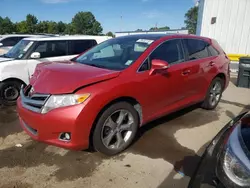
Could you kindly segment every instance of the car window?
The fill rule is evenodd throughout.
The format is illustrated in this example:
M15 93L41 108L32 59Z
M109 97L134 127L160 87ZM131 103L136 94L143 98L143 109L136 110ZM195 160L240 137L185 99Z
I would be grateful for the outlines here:
M70 43L70 55L74 55L79 54L83 52L96 45L97 44L96 40L72 40Z
M202 40L192 39L185 39L188 52L189 60L193 60L209 57L210 55L208 49L209 44L206 42Z
M152 38L142 38L139 36L132 36L127 38L125 37L120 37L112 39L105 41L94 47L74 60L75 61L79 63L91 66L108 69L113 70L123 70L132 65L144 52L154 41L156 39Z
M18 37L9 37L7 38L2 40L1 42L3 45L4 46L13 46L19 42Z
M150 60L156 59L163 60L169 63L170 64L176 64L184 61L184 53L182 47L181 40L179 39L173 39L175 40L170 40L162 44L154 50L152 54L150 56Z
M144 62L139 69L139 72L141 72L145 71L150 70L151 66L150 68L150 65L148 57Z
M211 56L215 56L219 55L219 52L211 45L209 45L208 49L211 55Z
M42 41L38 43L38 45L34 51L35 52L39 52L41 56L41 58L54 57L63 56L67 55L67 45L66 41Z

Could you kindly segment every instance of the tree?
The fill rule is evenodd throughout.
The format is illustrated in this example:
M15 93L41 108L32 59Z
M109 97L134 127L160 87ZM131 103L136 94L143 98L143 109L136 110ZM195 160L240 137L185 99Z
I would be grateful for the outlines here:
M48 33L48 21L41 21L37 24L36 29L37 33Z
M171 28L167 26L164 27L158 27L160 28L154 27L150 28L150 31L163 31L168 30Z
M35 33L36 31L36 27L38 20L34 15L28 14L26 17L26 22L27 26L26 24L27 28L27 33Z
M100 23L95 19L94 15L90 12L79 12L73 17L72 22L73 32L77 34L95 35L97 35L101 33L103 29Z
M58 32L58 27L56 22L51 21L49 22L48 23L48 33L53 34L57 34Z
M73 34L73 28L71 23L67 24L65 24L66 28L65 29L64 34Z
M190 8L186 14L185 15L185 21L186 27L189 31L190 34L196 34L196 29L198 17L198 6L197 6Z
M16 24L16 29L17 33L27 33L28 32L27 27L27 22L26 21L22 21L17 23Z
M14 25L8 17L2 18L1 16L0 18L0 34L6 34L14 32Z
M114 37L114 35L110 30L107 34L106 32L106 36Z
M66 29L66 24L61 21L57 23L57 27L58 33L64 33Z
M136 32L142 32L144 30L140 29L137 29Z

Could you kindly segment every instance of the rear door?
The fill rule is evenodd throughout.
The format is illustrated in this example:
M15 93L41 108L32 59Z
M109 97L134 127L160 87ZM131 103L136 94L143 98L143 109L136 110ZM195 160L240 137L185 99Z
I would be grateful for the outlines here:
M186 77L185 80L185 85L187 93L187 97L193 98L200 97L200 95L204 95L204 91L208 87L207 84L207 78L209 77L209 73L213 67L214 63L210 53L208 49L209 47L209 43L200 39L191 38L187 39L184 39L184 43L186 51L187 59L186 64L183 70L183 76Z

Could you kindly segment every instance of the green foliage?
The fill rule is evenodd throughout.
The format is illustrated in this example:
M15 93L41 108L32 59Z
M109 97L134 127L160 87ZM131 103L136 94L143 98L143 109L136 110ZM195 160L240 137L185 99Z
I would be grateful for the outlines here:
M48 23L48 33L53 34L57 34L58 33L58 29L57 24L56 22L51 21L49 22Z
M190 34L196 34L196 29L198 17L198 7L196 6L191 8L190 8L186 14L185 15L185 21L184 21L186 25L186 27L189 31Z
M115 37L115 36L110 30L107 34L106 32L106 36Z
M14 32L14 28L15 29L14 25L8 17L2 18L1 16L0 18L0 34L5 34Z
M27 33L35 33L36 31L36 27L38 20L34 15L28 14L26 17L26 21Z
M61 21L57 22L51 21L38 21L37 17L33 15L29 14L26 16L26 20L21 21L16 23L12 23L10 19L8 17L4 18L0 17L0 34L21 33L28 33L33 34L37 33L60 34L78 34L95 35L99 35L101 34L103 29L102 28L101 24L95 19L94 15L90 12L80 12L76 14L72 20L72 23L68 23L68 24Z
M94 15L90 12L79 12L73 17L72 22L73 32L76 34L96 35L97 35L101 33L103 29L100 23L95 19Z
M164 27L158 27L160 28L154 27L150 28L150 31L161 31L170 30L170 27L166 26Z

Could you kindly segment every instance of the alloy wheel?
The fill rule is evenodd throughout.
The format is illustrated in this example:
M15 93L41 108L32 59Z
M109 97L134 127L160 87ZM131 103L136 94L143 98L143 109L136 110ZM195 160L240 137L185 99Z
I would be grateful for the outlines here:
M219 101L222 93L222 87L221 82L217 81L218 82L215 82L211 88L210 92L209 101L209 102L211 106L215 106Z
M106 148L111 149L119 149L123 147L130 139L132 134L132 127L135 121L131 113L127 110L121 109L123 110L118 110L111 114L106 120L103 126L101 136L102 143L104 144Z

